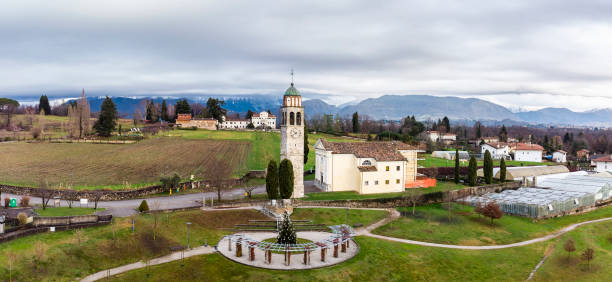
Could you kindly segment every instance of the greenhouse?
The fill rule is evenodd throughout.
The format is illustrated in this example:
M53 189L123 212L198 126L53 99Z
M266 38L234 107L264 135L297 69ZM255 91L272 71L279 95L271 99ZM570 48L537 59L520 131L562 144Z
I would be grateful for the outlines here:
M538 218L562 215L576 209L594 206L597 202L609 200L612 196L612 179L606 178L586 176L569 176L569 177L558 179L548 179L538 184L538 188L521 188L517 190L506 190L500 193L489 193L482 196L472 196L464 198L463 202L472 206L485 205L490 202L494 202L499 205L501 210L507 214Z

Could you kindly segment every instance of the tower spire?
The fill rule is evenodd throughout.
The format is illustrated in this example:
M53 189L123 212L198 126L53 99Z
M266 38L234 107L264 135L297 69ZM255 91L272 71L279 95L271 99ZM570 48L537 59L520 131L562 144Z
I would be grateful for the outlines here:
M291 69L291 73L290 71L291 79L291 84L293 87L294 83L294 71L292 67Z

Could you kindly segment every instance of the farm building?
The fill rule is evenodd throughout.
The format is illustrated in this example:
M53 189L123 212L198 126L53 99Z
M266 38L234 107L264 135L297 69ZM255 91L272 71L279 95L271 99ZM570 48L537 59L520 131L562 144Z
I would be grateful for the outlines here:
M500 193L489 193L482 196L470 196L463 199L464 202L473 206L484 205L490 202L496 202L504 213L535 218L539 218L562 215L566 214L578 209L594 206L596 203L612 199L612 179L599 177L587 176L566 176L568 177L556 179L552 178L544 180L534 188L521 188L517 190L506 190Z

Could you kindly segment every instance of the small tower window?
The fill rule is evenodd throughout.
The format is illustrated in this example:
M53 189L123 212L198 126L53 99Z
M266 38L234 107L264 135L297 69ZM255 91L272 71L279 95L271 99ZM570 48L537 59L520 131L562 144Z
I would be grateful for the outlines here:
M290 115L290 125L294 125L295 123L295 117L294 112L291 112Z
M297 115L297 124L298 126L301 125L301 112L298 112Z
M372 163L368 160L366 160L362 162L362 166L370 166L371 164Z

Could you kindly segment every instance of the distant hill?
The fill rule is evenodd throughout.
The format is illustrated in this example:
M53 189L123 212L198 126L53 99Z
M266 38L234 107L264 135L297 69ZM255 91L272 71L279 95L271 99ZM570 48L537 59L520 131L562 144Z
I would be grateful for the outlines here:
M565 108L545 108L535 111L520 112L515 114L522 120L532 123L535 123L565 125L577 125L612 126L612 109L602 109L593 111L581 112L575 112Z

